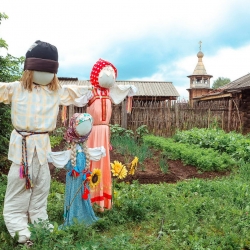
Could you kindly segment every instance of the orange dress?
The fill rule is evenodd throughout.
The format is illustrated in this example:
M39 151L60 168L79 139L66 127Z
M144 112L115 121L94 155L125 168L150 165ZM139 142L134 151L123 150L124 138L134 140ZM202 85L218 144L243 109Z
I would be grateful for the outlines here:
M106 157L102 157L100 161L91 161L90 168L91 172L94 169L101 169L101 180L99 185L93 189L91 189L91 202L100 205L100 212L104 209L111 209L112 203L112 181L110 165L110 156L109 152L110 142L110 133L109 124L112 112L111 101L108 96L104 96L103 95L101 99L96 93L96 91L93 91L94 97L90 100L89 105L87 108L87 112L93 117L93 126L92 130L88 139L88 147L91 148L104 146L106 150Z

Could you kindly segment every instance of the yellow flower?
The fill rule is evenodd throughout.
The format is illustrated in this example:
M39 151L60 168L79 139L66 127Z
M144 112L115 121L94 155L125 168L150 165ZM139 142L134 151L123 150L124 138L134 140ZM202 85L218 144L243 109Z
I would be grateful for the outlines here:
M136 168L137 170L137 166L139 158L137 157L135 157L131 163L129 174L132 175L136 174L135 173Z
M100 182L101 174L101 170L99 169L94 169L92 172L89 183L91 189L92 188L93 188L97 186Z
M127 175L127 171L126 166L124 166L121 162L115 161L113 162L115 163L111 163L111 169L112 167L111 171L113 174L113 176L117 176L120 179L122 179L126 177Z
M130 176L131 175L134 175L135 173L135 169L131 164L131 167L129 171Z

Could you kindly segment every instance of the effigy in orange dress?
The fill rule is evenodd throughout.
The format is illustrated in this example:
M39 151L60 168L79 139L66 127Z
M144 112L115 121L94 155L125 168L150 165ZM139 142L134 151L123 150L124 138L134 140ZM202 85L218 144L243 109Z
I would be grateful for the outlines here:
M88 148L104 146L106 153L106 157L101 158L101 160L97 162L91 161L90 170L99 169L101 172L100 185L91 190L91 202L100 206L100 211L112 208L112 183L110 163L110 156L109 152L110 144L110 135L109 124L112 112L111 100L115 104L121 103L127 96L132 98L136 91L135 85L117 85L115 82L117 75L117 70L114 65L109 62L102 59L99 59L93 66L90 76L90 82L94 88L92 92L92 97L89 101L87 111L93 118L93 128L88 140Z
M105 98L105 108L102 105L103 100L94 93L94 97L90 100L89 105L87 109L87 113L89 113L93 118L93 128L88 140L88 147L96 147L103 146L106 150L106 156L101 158L102 159L98 162L91 161L91 165L90 167L91 171L94 169L100 169L102 174L99 185L93 189L91 189L91 202L99 205L101 209L105 208L106 209L111 209L112 191L112 181L110 167L110 158L109 149L110 139L109 122L112 114L111 101L108 96L102 96L102 98ZM106 115L105 120L103 120L103 113L104 108Z

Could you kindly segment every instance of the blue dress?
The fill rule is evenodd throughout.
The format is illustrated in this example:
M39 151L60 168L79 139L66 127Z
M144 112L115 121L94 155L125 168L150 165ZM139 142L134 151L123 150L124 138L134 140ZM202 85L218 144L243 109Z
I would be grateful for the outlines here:
M86 173L82 173L85 169L86 165L86 160L85 153L81 150L77 150L76 165L73 169L70 159L65 167L68 171L66 175L65 203L64 204L64 223L62 227L71 225L75 223L76 220L79 223L83 223L88 226L92 224L98 220L92 208L90 198L90 193L85 201L82 197L85 188L89 188L88 183L84 189L83 181L86 179ZM72 175L75 171L79 173L79 176L75 177Z

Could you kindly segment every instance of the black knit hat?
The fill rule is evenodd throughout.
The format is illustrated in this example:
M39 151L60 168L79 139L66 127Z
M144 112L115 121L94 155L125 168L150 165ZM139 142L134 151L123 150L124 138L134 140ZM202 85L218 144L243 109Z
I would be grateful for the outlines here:
M32 44L26 54L26 58L24 68L24 70L31 70L47 72L53 73L57 73L59 64L58 63L58 52L56 47L46 42L43 42L39 40L38 40L33 44Z

